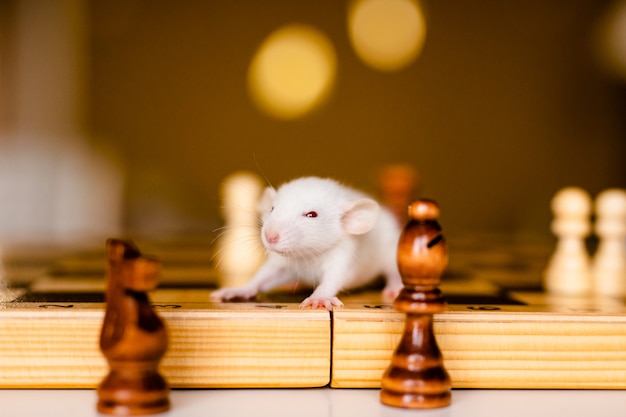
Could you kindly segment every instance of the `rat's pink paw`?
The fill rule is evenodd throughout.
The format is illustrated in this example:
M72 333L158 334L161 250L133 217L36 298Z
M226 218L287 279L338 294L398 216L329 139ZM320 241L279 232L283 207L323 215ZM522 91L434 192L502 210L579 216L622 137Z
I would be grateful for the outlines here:
M331 297L327 298L310 296L303 301L302 302L299 307L304 308L310 307L312 309L325 308L330 311L335 307L342 307L343 303L336 297Z
M383 301L386 302L393 302L398 296L403 287L386 286L383 290L382 295Z
M257 295L257 291L247 288L244 287L240 288L223 288L212 292L210 295L211 300L216 301L226 301L238 299L242 299L247 300L252 298Z

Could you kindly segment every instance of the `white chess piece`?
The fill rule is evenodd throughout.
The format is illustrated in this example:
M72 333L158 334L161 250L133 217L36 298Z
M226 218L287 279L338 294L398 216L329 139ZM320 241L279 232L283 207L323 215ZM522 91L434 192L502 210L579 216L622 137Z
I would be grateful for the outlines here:
M553 198L551 202L551 207L554 214L554 219L551 225L552 232L557 236L557 244L544 275L544 286L549 293L569 296L588 295L591 289L590 261L585 244L585 237L590 233L591 225L590 217L591 207L591 198L585 190L577 187L568 187L559 191Z
M598 295L620 297L626 296L626 190L620 189L609 189L604 191L597 196L595 205L596 219L595 232L599 239L598 249L592 263L592 276L594 293Z
M218 268L220 274L221 286L238 287L246 284L260 266L264 260L264 252L260 237L260 225L257 218L256 207L263 190L263 183L259 177L252 173L243 171L239 171L230 175L224 180L221 191L222 197L222 212L225 222L224 232L219 241Z

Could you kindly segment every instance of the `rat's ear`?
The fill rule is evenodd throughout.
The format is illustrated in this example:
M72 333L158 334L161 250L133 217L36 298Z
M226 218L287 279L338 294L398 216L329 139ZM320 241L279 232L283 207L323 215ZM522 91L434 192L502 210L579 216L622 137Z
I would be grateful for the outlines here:
M364 198L353 202L347 203L342 207L343 209L341 220L342 228L346 233L356 235L363 234L371 230L377 222L380 210L379 204L373 200L368 198Z
M272 187L266 187L258 202L256 207L257 213L262 214L266 213L270 211L273 205L274 199L276 194L276 190Z

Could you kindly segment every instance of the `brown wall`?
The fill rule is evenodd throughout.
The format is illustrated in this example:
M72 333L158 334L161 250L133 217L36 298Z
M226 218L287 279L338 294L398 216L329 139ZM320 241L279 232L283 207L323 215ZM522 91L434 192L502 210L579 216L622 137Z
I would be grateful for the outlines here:
M261 170L274 184L305 174L336 177L361 187L372 188L377 168L389 163L404 162L416 165L423 179L422 195L439 200L443 210L442 220L450 233L475 230L548 232L550 216L548 201L556 190L567 185L580 185L594 194L607 187L626 186L626 142L624 86L607 79L594 62L591 36L595 23L609 2L592 0L565 0L518 2L487 0L476 2L436 0L426 2L429 27L424 52L412 66L391 75L367 68L355 55L349 44L345 25L348 2L333 0L234 0L230 1L99 0L90 2L90 116L88 124L95 137L118 148L128 169L127 224L130 228L190 227L210 230L219 220L218 186L223 177L237 169ZM326 105L307 117L289 122L273 120L258 111L247 97L245 78L248 64L263 38L281 25L299 21L317 26L334 42L338 57L337 85Z

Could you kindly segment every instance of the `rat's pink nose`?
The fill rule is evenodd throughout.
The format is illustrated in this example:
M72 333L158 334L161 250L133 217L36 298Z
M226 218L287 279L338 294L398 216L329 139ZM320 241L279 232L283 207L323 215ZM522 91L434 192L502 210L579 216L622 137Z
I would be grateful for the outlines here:
M280 236L278 232L271 230L266 230L264 234L265 236L266 241L271 244L274 244L278 242L280 238Z

